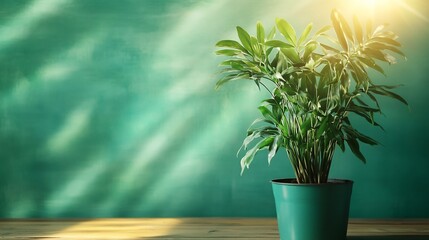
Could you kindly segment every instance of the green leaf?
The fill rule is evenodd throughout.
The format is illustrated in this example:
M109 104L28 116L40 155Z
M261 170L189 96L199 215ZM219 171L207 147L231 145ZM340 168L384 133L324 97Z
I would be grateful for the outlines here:
M312 29L313 25L313 23L311 23L307 25L298 41L298 45L301 45L307 38L309 34Z
M387 62L391 61L387 59L385 55L380 50L368 48L365 48L363 51L364 53L370 57L386 62Z
M312 54L313 52L317 47L317 43L315 42L311 42L305 46L304 56L303 54L304 61L307 61L309 56L310 56L311 52Z
M274 106L272 105L276 105L278 104L275 99L271 98L267 98L269 99L265 99L261 101L262 105L263 103L267 103L269 105Z
M354 41L353 35L351 29L342 14L341 14L337 11L336 11L338 19L341 25L341 28L347 37L351 42L355 42Z
M372 138L361 133L358 133L358 138L361 142L371 145L379 145L379 142L378 142Z
M399 38L400 37L393 32L391 31L384 31L379 34L375 36L377 37L381 37L388 38L395 40Z
M340 21L339 18L339 13L334 9L331 13L331 20L335 31L339 42L342 47L345 51L348 51L348 45L342 28L341 27Z
M386 89L372 86L372 87L369 88L369 92L370 91L377 94L387 96L395 99L405 104L406 105L408 105L408 103L404 98L397 94L393 92L386 90Z
M290 60L294 63L302 63L302 61L299 56L295 49L293 48L281 48L281 52Z
M373 36L377 36L383 33L383 30L387 25L384 24L382 25L377 26L377 27L374 31L372 35Z
M261 22L258 21L257 24L257 38L259 43L264 43L265 41L265 31L263 26Z
M238 50L228 49L220 49L222 50L218 50L215 52L217 55L234 56L242 54L242 52Z
M352 72L356 74L357 79L354 80L356 80L358 84L362 84L368 81L368 75L363 68L354 61L350 61L350 65L352 68Z
M328 125L329 116L325 116L323 120L317 130L316 134L316 138L319 139L325 132L326 134L326 129Z
M358 96L354 97L354 99L350 102L353 103L354 105L358 105L353 102L353 100L355 100L360 104L366 107L369 107L369 105Z
M264 118L258 118L256 119L252 122L247 130L248 134L249 132L253 132L252 127L253 127L258 124L264 122L268 123L272 125L274 124L273 122Z
M232 40L222 40L216 43L217 48L218 47L224 47L231 48L243 51L243 52L247 52L247 51L241 44L236 41Z
M363 38L362 27L357 16L355 15L353 19L354 26L356 38L359 43L362 44L364 39Z
M244 29L239 26L236 27L238 36L245 49L249 51L249 52L253 52L252 45L251 41L250 36Z
M259 74L261 71L259 63L252 61L241 61L246 65L242 66L244 67L244 70L249 71L252 75Z
M369 43L378 42L387 44L399 47L402 45L397 41L393 39L386 37L375 37L371 38L368 42Z
M370 137L359 132L357 130L350 126L345 126L344 129L347 133L350 136L356 139L357 139L362 142L371 145L378 145L379 143L375 140Z
M223 61L218 65L221 66L231 66L233 64L237 64L244 65L244 62L242 60L234 59L230 59L228 60Z
M228 75L218 80L216 84L215 89L219 89L222 85L228 82L233 80L244 79L248 79L249 77L250 76L246 73L241 73L243 74L232 75Z
M260 59L262 58L262 51L260 43L259 44L258 39L252 36L251 37L251 45L253 50L254 56L255 56Z
M220 66L229 66L233 69L239 71L244 71L246 67L247 66L245 62L241 60L227 60L220 63Z
M323 27L316 32L314 36L318 36L324 33L332 28L330 25L327 25Z
M339 146L343 153L345 151L345 147L343 135L341 131L337 134L335 134L335 137L337 145Z
M381 111L381 109L378 101L376 97L371 93L367 91L366 93L371 100L375 103L378 109L380 109L380 113Z
M237 153L237 157L238 155L241 150L242 149L247 150L248 144L249 144L254 140L257 138L259 138L261 135L260 131L254 131L246 137L243 142L241 147L240 148Z
M276 19L276 24L278 29L283 36L291 43L295 46L296 44L296 33L294 29L286 20L282 19Z
M271 40L275 37L276 31L276 27L274 26L269 33L267 37L267 40Z
M358 57L359 60L367 66L374 69L379 72L386 76L386 75L384 71L380 66L375 63L375 61L370 58L360 57Z
M266 106L262 105L258 107L258 109L265 118L276 123L277 124L279 124L279 120L277 119L276 118L276 117Z
M345 140L347 142L349 147L355 156L356 156L362 161L365 163L366 163L366 160L362 153L361 153L358 141L354 138L349 138Z
M396 58L389 54L385 53L384 54L385 60L390 64L395 64L396 62Z
M245 168L249 168L249 167L255 156L257 152L266 148L271 144L274 139L274 137L269 137L263 139L259 142L251 149L246 152L245 156L241 159L240 164L241 162L241 169L242 167L241 176L243 173Z
M275 136L272 143L269 147L268 159L268 163L270 164L272 159L275 155L277 152L279 148L279 144L278 144L280 139L281 139L280 135L276 135L278 136Z
M273 47L286 48L293 48L294 46L285 42L278 40L268 40L270 41L266 41L265 44L267 46Z
M326 89L327 84L331 79L331 69L329 64L326 64L320 72L320 80L318 86L318 91L320 94L323 90L325 93L320 96L326 96Z
M273 117L278 121L276 122L280 123L283 116L282 106L281 106L280 102L282 102L283 97L279 96L279 94L276 95L278 96L274 96L274 98L263 100L261 104L266 104L269 106L271 106L272 112L271 110ZM281 127L282 126L278 124L277 127Z
M367 45L368 48L384 50L389 50L398 54L404 57L405 57L405 54L397 48L393 46L389 45L386 45L382 43L376 42L372 42L368 44Z
M372 108L367 106L363 106L357 105L352 101L353 102L350 102L348 109L350 111L356 112L371 113L378 112L380 111L379 108Z
M311 117L309 117L301 124L300 128L302 136L303 134L304 136L309 129L310 129L312 120Z

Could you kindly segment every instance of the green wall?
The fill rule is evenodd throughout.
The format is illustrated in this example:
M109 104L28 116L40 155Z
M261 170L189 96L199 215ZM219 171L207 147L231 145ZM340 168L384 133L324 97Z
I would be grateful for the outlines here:
M195 216L276 216L269 179L293 176L285 154L281 153L267 166L266 156L260 154L250 169L241 177L239 159L235 156L248 126L258 114L256 107L263 96L252 84L245 82L234 83L215 92L214 86L219 58L214 55L214 44L218 39L234 38L236 24L252 30L258 20L271 27L276 16L286 18L300 31L311 20L318 28L328 23L331 8L338 7L350 19L354 12L369 15L378 23L389 22L391 29L400 35L408 59L388 68L388 78L377 76L381 82L406 85L398 90L411 103L409 108L389 100L383 101L384 115L378 117L386 132L358 123L360 129L382 142L383 146L362 148L369 161L365 166L348 151L344 154L337 152L331 174L332 178L347 178L355 181L350 217L361 218L429 218L429 108L428 47L429 1L383 1L372 10L370 3L361 4L357 1L323 0L289 1L281 0L161 0L108 1L102 0L37 0L27 1L1 0L0 5L0 217L140 217Z

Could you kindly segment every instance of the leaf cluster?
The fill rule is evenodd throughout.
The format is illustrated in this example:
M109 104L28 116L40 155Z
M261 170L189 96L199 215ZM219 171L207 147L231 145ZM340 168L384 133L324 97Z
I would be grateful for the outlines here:
M353 114L362 118L374 126L381 127L374 119L374 114L381 112L378 96L391 97L407 105L406 99L391 90L398 86L375 84L368 74L373 70L385 75L382 63L395 64L396 60L391 53L405 57L404 53L400 50L401 44L397 41L398 36L382 25L372 29L372 23L368 20L364 26L355 15L350 26L340 12L334 9L331 13L331 25L322 27L312 35L313 23L308 24L299 37L294 28L285 19L276 19L276 24L268 33L259 21L256 26L256 35L252 36L241 27L237 27L238 40L221 40L216 45L219 49L216 54L226 56L226 60L221 62L221 77L216 84L217 88L230 81L239 80L253 81L259 89L263 88L269 92L271 97L262 101L258 109L262 116L251 124L241 147L246 153L241 160L242 173L251 163L258 151L268 150L268 161L270 162L280 148L285 148L299 183L318 183L327 181L334 151L337 145L344 151L347 145L361 161L367 161L360 150L360 143L378 145L377 141L354 128L348 115ZM336 35L330 36L327 32L333 29Z

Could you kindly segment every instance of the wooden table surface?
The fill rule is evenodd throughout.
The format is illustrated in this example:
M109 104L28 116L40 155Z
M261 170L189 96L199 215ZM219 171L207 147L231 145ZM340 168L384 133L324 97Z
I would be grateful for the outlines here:
M51 240L94 239L191 239L254 239L279 239L276 220L269 218L122 218L124 219L114 218L110 219L0 219L0 239L47 239ZM420 220L350 220L347 240L418 240L429 240L429 219Z

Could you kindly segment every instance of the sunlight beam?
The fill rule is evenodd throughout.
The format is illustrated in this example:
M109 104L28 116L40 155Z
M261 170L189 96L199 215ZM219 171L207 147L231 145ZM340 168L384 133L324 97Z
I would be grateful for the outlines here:
M153 161L157 159L167 149L165 149L177 135L177 131L184 127L195 114L193 110L196 106L187 106L176 110L175 112L167 114L169 115L168 120L163 122L161 126L157 126L156 134L152 136L146 136L147 142L142 143L140 149L133 159L130 160L127 167L121 171L121 175L116 178L118 179L110 188L110 196L106 197L103 202L99 204L97 211L101 214L109 213L118 207L127 196L127 192L134 186L134 182L142 176L145 172L145 170L149 164L153 164ZM158 112L162 116L165 114L162 112Z
M56 190L58 191L51 193L49 198L45 202L46 210L46 217L54 217L65 216L61 214L70 209L74 209L81 204L81 200L83 196L87 194L89 188L94 186L95 181L98 179L99 175L103 173L106 169L105 158L104 154L98 154L100 155L89 159L87 165L83 166L81 170L73 175L79 177L72 177L72 179L66 182L67 183Z
M396 21L398 13L403 12L408 12L413 16L427 23L429 22L429 18L423 14L417 9L412 6L407 1L401 0L340 0L331 0L334 6L335 6L342 10L347 10L346 12L353 15L354 14L358 15L360 19L365 19L369 18L373 20L377 19L385 21L388 19L392 19L394 21L388 21L392 24Z
M34 28L38 23L40 21L46 18L50 17L63 7L66 4L70 2L70 0L34 0L23 10L11 20L3 25L0 29L0 50L9 46L13 44L14 42L26 37Z
M395 0L396 3L404 9L411 13L418 18L426 22L427 23L429 23L429 19L428 17L424 15L416 9L414 8L410 5L402 0Z
M65 121L62 125L62 128L58 130L58 132L49 139L47 143L47 149L52 153L59 153L65 150L79 135L79 134L83 132L85 128L89 123L91 114L92 114L95 105L94 101L88 101L83 103L69 114Z

